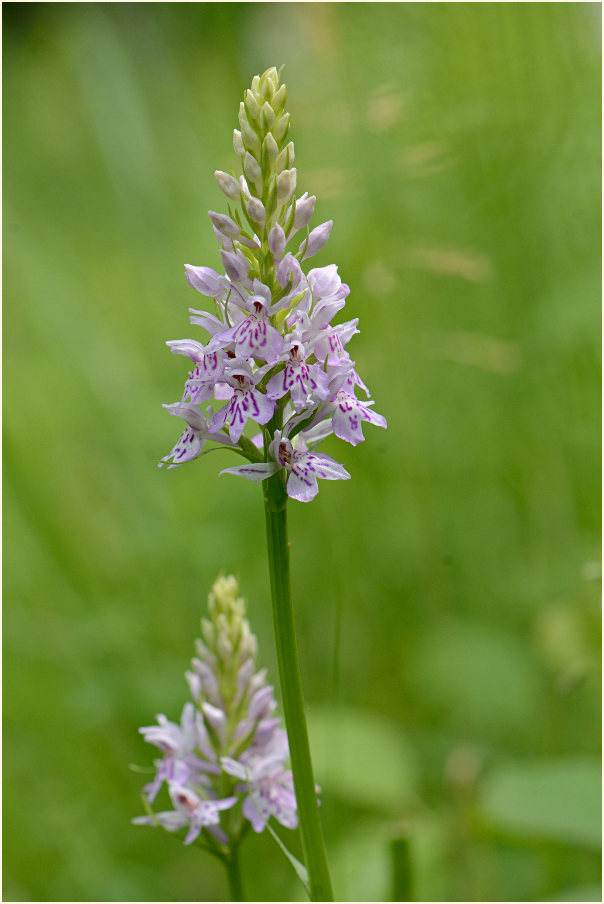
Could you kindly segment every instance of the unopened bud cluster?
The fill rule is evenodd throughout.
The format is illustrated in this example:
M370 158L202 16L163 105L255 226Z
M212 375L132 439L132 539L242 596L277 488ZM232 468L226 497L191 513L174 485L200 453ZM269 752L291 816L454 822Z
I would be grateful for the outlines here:
M192 323L209 334L204 345L194 338L167 342L173 353L188 357L193 364L181 401L164 407L188 424L174 447L160 463L175 467L200 456L209 440L237 450L250 464L223 470L259 482L280 471L288 496L307 503L318 493L317 477L332 480L349 479L347 470L327 455L311 451L330 433L354 445L363 441L362 423L366 422L385 428L386 420L372 409L373 402L356 399L358 388L370 395L345 347L357 330L358 318L333 325L332 320L345 305L349 290L333 264L303 272L302 263L320 251L330 238L332 220L308 230L317 199L306 192L298 196L294 144L288 140L289 114L286 110L286 90L275 67L254 78L239 107L239 129L234 130L234 147L243 169L240 177L218 170L215 179L228 200L228 213L209 212L225 274L208 267L186 266L186 279L192 288L215 301L215 311L190 310ZM246 435L247 422L259 425L260 435Z
M287 93L285 84L280 85L278 71L274 67L260 76L255 76L250 89L246 90L239 109L239 129L234 130L234 148L241 160L243 175L239 180L223 171L215 171L217 183L229 200L239 202L252 234L246 231L237 210L232 217L209 212L216 232L229 239L237 240L260 277L261 264L258 259L258 248L252 237L260 226L267 235L268 245L274 260L283 257L287 238L308 225L313 214L316 197L305 195L296 201L294 197L297 183L297 172L294 166L295 152L293 141L287 142L290 118L285 109Z
M158 724L139 729L145 740L161 750L154 779L143 789L150 807L162 787L166 786L173 809L135 818L137 824L158 824L171 831L187 828L185 843L191 843L205 830L220 844L229 845L237 841L247 820L257 832L263 830L271 815L289 829L297 826L296 804L291 773L286 767L289 755L286 732L280 727L280 719L273 716L276 705L272 686L266 683L266 669L257 670L257 641L245 616L245 601L239 597L237 579L229 575L216 581L209 596L209 618L202 620L202 638L196 641L196 656L192 661L192 669L185 674L193 700L184 704L180 724L169 721L164 715L157 716Z

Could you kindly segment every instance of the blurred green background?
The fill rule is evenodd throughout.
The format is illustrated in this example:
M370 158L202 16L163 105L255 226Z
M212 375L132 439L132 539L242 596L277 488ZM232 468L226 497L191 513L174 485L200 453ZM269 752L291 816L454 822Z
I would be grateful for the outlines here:
M225 208L212 172L237 165L230 141L240 98L256 72L285 63L300 188L318 195L316 223L334 218L332 239L313 265L336 262L351 291L346 314L361 320L350 350L389 424L388 432L366 427L366 442L355 449L332 436L325 448L353 474L349 483L324 484L313 505L290 505L293 574L305 688L336 895L342 900L599 900L600 791L599 614L600 5L575 3L477 4L4 3L4 321L5 337L4 900L222 900L228 892L220 864L154 830L131 826L144 779L128 764L150 765L154 754L136 732L160 711L177 718L187 693L184 677L210 584L221 569L239 573L264 663L276 681L261 494L257 485L215 475L233 461L223 452L172 472L156 469L180 430L160 407L179 398L187 367L163 342L192 335L186 308L200 303L183 279L183 263L220 265L206 210ZM249 900L301 900L301 886L268 833L248 841L243 858Z

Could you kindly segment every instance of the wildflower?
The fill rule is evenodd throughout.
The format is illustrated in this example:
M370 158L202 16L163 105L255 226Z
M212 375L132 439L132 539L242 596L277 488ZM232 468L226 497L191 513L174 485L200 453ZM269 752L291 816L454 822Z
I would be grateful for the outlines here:
M166 788L173 808L133 819L134 824L159 825L172 832L187 828L184 844L190 844L205 830L224 843L236 840L247 820L257 832L263 830L271 816L287 828L297 827L297 812L291 772L288 767L289 752L286 733L274 713L276 706L273 688L266 680L266 670L257 668L257 641L245 616L245 601L238 596L238 582L230 575L216 580L209 596L209 619L202 619L202 638L196 641L196 655L186 676L193 700L184 704L180 723L171 722L164 714L157 717L158 724L141 728L140 732L146 741L158 749L163 756L155 762L156 775L143 789L147 802L153 803L162 788ZM221 822L222 811L232 811L226 822Z
M228 213L208 212L218 244L224 274L205 266L186 265L186 280L193 289L215 302L215 312L190 309L192 326L204 330L208 337L169 341L170 350L193 361L180 403L164 406L188 424L172 451L159 462L174 467L199 457L206 443L221 443L248 459L249 464L223 470L260 482L285 468L287 495L300 501L310 501L318 491L317 479L349 479L349 473L333 459L315 451L316 444L331 435L355 445L363 441L362 422L385 428L387 420L373 410L373 401L361 402L355 397L356 386L368 392L346 347L358 330L358 318L336 322L350 293L335 264L304 270L302 264L325 248L333 227L332 219L309 229L317 198L306 191L296 197L299 181L293 142L288 139L289 115L285 108L286 92L276 68L254 78L239 107L239 129L234 131L233 145L242 169L238 177L218 170L215 175L219 187L229 201ZM248 421L261 428L260 434L247 428ZM305 229L305 238L293 237Z
M308 452L303 433L298 434L296 440L297 449L293 444L281 431L276 431L274 439L269 448L273 461L224 469L220 474L229 473L241 476L254 481L261 481L285 467L287 474L286 491L289 496L302 502L311 502L318 492L317 478L332 480L350 479L350 475L344 467L325 454Z
M206 800L198 796L194 791L189 788L172 781L168 783L169 794L175 810L161 812L154 814L154 818L150 816L136 817L131 821L135 824L142 824L153 825L155 820L163 827L169 831L177 831L185 826L189 826L189 830L184 840L184 844L191 844L199 835L203 827L220 825L220 811L232 807L237 801L237 796L220 799Z
M248 419L251 418L261 425L267 423L273 415L275 404L268 396L255 388L255 384L261 376L257 371L254 375L250 366L244 359L239 366L230 365L224 381L232 387L234 391L228 404L215 414L213 419L214 431L218 431L227 423L230 437L234 444L238 442Z
M253 755L238 761L224 756L221 760L223 770L241 781L235 787L239 793L246 794L242 808L243 815L247 818L256 832L262 832L271 816L275 817L279 823L290 829L294 829L299 825L291 771L283 769L283 756Z

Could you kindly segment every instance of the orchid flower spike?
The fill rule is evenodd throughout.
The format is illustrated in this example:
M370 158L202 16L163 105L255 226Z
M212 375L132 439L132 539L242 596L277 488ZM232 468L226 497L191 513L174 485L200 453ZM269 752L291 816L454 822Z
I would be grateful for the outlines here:
M164 715L157 715L157 724L141 728L140 733L161 755L155 762L156 774L143 790L149 809L164 786L172 808L132 819L136 825L159 825L171 832L187 829L183 843L190 844L205 831L222 844L237 843L248 822L256 832L262 832L271 817L287 828L297 828L298 820L292 775L288 766L289 754L287 735L275 713L276 707L273 687L266 682L266 669L257 669L258 644L247 619L245 601L240 597L237 578L230 576L217 579L208 598L209 618L202 620L202 638L196 641L196 655L186 676L192 700L185 702L179 722L172 722Z
M211 311L191 309L191 323L208 335L167 342L172 352L189 358L192 363L180 402L165 407L187 425L171 452L158 463L172 468L203 456L219 443L248 459L249 464L221 471L261 482L280 471L288 496L307 503L318 493L317 479L348 480L348 472L330 457L313 451L318 442L332 435L353 445L363 442L362 422L384 428L387 420L373 410L373 402L356 398L358 388L370 396L346 348L358 326L358 318L333 322L345 306L350 291L334 263L305 270L307 260L322 251L331 236L332 219L310 228L317 197L298 191L299 179L293 142L289 138L290 117L286 109L286 90L275 67L254 78L242 101L233 142L241 170L238 176L216 170L217 185L227 198L228 212L208 212L218 242L223 273L206 266L185 265L188 286L213 301Z

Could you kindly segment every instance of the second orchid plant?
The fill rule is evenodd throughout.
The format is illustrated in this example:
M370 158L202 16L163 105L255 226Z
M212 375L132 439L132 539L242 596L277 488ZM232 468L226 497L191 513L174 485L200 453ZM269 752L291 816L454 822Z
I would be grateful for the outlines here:
M167 342L171 351L193 362L180 401L164 406L187 425L170 453L159 463L173 469L221 445L246 459L245 463L220 471L263 483L267 533L268 556L279 672L295 794L289 787L290 812L297 811L311 900L333 900L320 820L308 740L298 658L290 580L287 529L287 500L310 502L318 492L317 479L342 480L351 477L343 466L316 448L331 433L355 446L363 440L363 422L386 428L385 418L374 411L366 388L346 347L357 330L358 318L332 323L345 306L349 288L341 279L335 264L306 270L306 262L326 245L333 225L331 220L310 229L316 198L305 193L298 196L293 142L288 141L289 114L286 110L286 90L275 67L254 78L239 107L239 129L234 131L234 147L241 164L241 176L216 171L216 181L228 200L227 213L209 212L225 274L208 267L186 265L186 279L192 288L215 303L210 311L191 308L190 322L208 335ZM220 830L220 811L234 805L235 798L218 799L212 782L204 781L193 794L212 812L213 823L182 821L196 800L173 800L178 815L163 821L175 829L188 825L188 834ZM200 711L205 731L216 731L222 717L228 717L225 699L219 694ZM249 784L254 779L246 765L224 756L213 768ZM248 803L248 817L259 826L260 810L254 815ZM155 744L153 730L145 729L147 739ZM278 762L283 773L283 747ZM166 769L177 768L175 759Z

